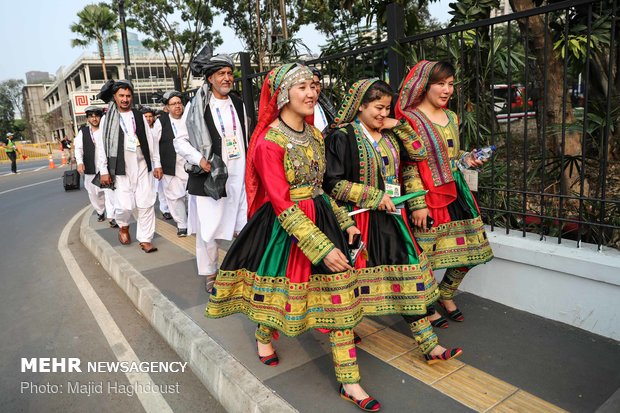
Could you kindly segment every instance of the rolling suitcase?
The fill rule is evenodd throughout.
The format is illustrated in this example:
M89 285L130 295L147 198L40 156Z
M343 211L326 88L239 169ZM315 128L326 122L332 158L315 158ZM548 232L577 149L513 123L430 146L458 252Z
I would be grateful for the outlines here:
M72 169L64 172L63 175L63 184L65 191L80 189L80 175L76 169Z

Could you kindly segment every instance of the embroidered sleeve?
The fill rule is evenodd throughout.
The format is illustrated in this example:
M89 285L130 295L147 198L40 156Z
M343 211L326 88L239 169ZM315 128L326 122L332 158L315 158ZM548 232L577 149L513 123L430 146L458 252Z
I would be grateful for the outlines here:
M350 227L356 225L352 218L348 215L348 211L346 208L339 205L336 202L332 197L327 196L326 198L328 199L332 209L337 219L341 229L343 231Z
M401 141L409 159L413 161L420 161L427 158L427 154L426 149L421 138L414 130L408 122L403 118L398 125L391 130L398 138Z
M297 240L298 246L304 254L313 264L317 264L335 247L325 234L319 230L316 226L290 198L290 187L284 169L284 148L277 141L271 140L258 141L255 153L255 166L261 179L265 184L265 190L279 221L286 232ZM270 137L275 138L275 134Z
M315 265L319 263L335 246L324 233L319 230L316 226L299 208L295 203L292 206L283 211L278 215L278 219L284 230L298 241L297 245L308 259Z
M411 193L425 189L419 174L417 163L408 163L403 166L403 184L405 189L405 193ZM419 196L406 201L407 208L411 211L427 208L424 196Z
M359 162L359 159L351 159L351 155L347 148L347 141L348 137L345 130L336 130L326 138L326 172L324 177L323 186L326 192L338 201L351 203L361 208L377 209L385 192L377 188L360 183L356 183L346 179L347 177L347 166L352 162Z
M361 208L377 209L384 195L384 191L377 188L359 183L354 183L347 180L339 180L331 190L330 195L337 200L346 202L350 202Z

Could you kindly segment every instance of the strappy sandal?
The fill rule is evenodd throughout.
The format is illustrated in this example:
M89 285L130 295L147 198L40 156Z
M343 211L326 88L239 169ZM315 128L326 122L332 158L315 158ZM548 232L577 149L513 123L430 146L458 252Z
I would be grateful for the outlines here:
M259 360L264 364L268 366L274 367L278 365L279 363L279 359L275 350L274 351L271 355L263 356L257 353Z
M359 400L350 395L346 393L342 384L341 384L339 389L340 397L357 405L361 409L365 411L374 412L381 410L381 404L377 400L370 396L364 399Z
M441 306L446 312L448 317L452 320L458 322L462 322L464 321L464 317L461 311L457 308L456 309L452 311L448 311L445 305L440 300L439 303Z
M446 361L457 357L463 353L462 348L455 348L453 349L449 349L445 350L442 354L435 356L429 354L425 354L424 356L426 360L427 364L431 365L437 363L441 361Z

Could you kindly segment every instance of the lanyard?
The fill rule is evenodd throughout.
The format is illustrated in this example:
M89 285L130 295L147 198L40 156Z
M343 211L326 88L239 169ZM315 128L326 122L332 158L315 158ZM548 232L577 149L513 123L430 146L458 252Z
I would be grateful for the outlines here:
M233 127L233 135L237 136L236 135L237 129L236 118L232 104L229 105ZM216 107L216 110L222 133L222 137L226 136L224 123L222 117L219 107Z
M118 116L120 117L120 121L121 127L126 136L127 134L128 136L128 130L125 124L122 116ZM133 134L135 137L136 131L136 126L135 119L132 115L133 130Z

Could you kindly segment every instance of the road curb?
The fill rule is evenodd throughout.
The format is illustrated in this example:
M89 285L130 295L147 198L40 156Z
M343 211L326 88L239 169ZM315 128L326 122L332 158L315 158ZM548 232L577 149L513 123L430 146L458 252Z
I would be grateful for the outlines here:
M83 216L80 226L80 240L100 262L102 266L115 281L151 325L190 367L205 386L227 411L233 413L259 412L264 413L280 412L284 413L297 412L288 402L275 393L213 339L187 315L165 296L147 279L138 271L89 225L92 210L88 210Z

